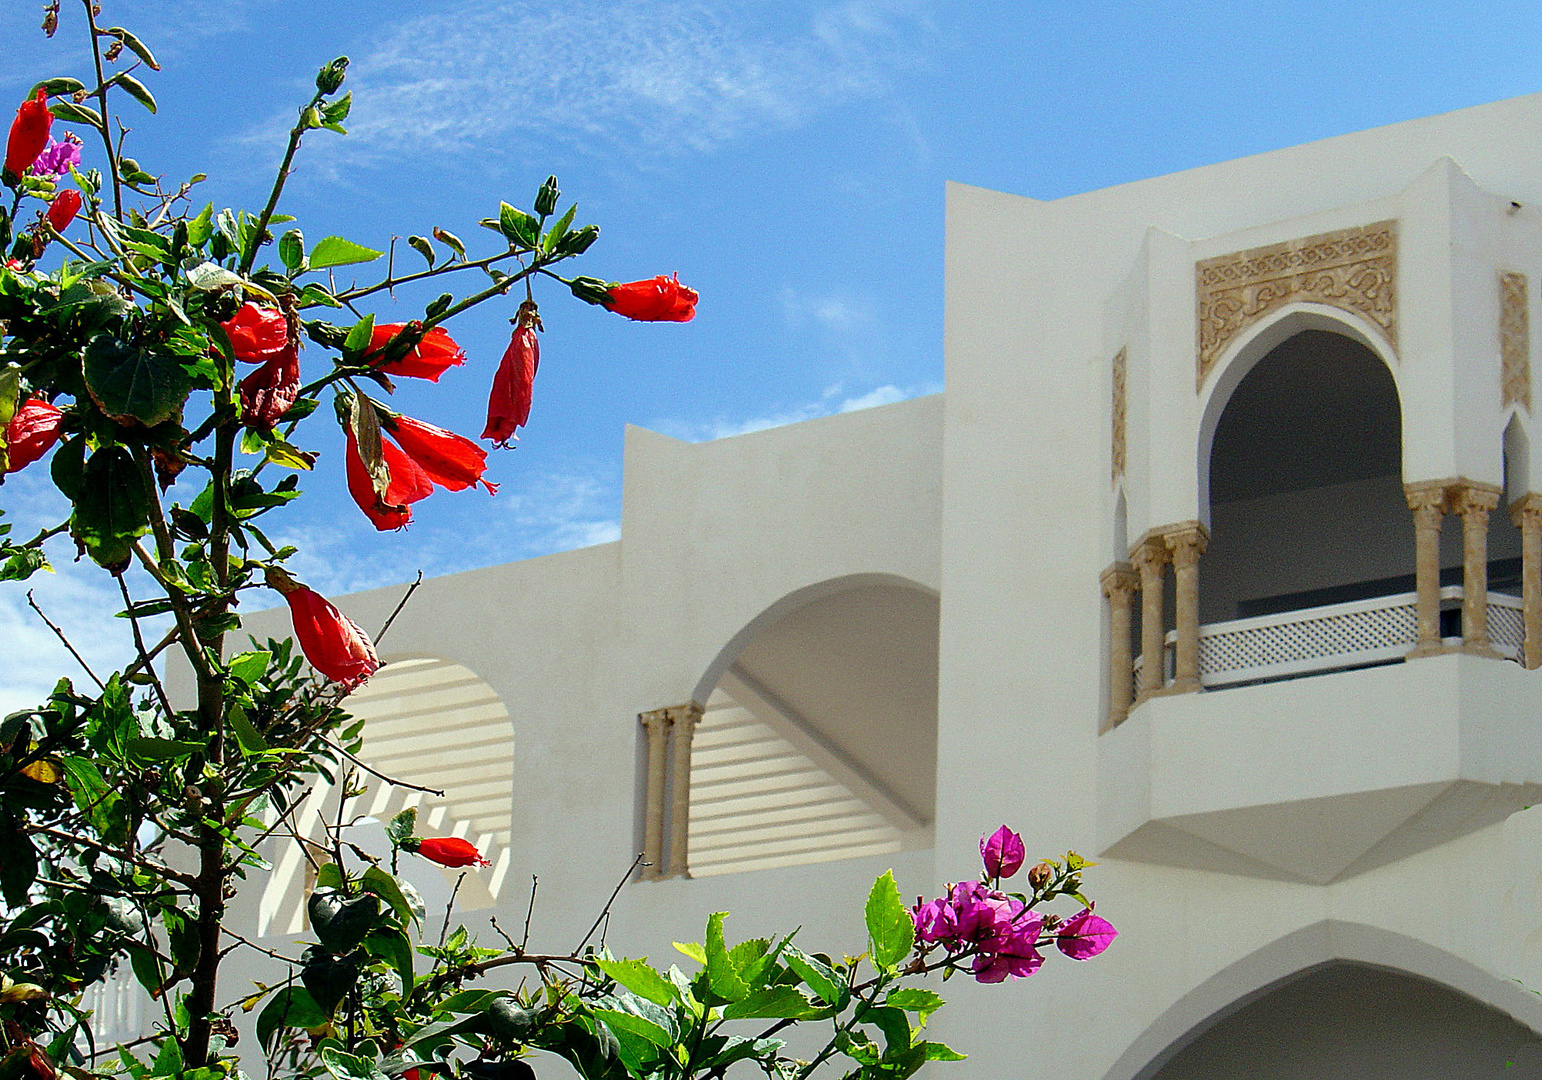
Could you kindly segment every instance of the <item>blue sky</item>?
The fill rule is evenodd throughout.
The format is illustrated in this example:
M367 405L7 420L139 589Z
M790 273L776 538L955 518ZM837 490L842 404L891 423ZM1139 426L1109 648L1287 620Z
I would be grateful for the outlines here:
M340 438L325 409L303 440L324 454L298 510L276 531L306 548L299 568L318 589L339 592L601 542L618 536L622 426L630 422L690 440L716 437L941 390L943 183L950 179L1046 199L1542 89L1542 10L1533 4L1151 3L944 3L939 0L747 0L741 3L253 0L104 0L104 20L137 30L165 67L145 77L162 106L154 117L125 102L131 156L169 179L206 171L203 199L254 208L264 196L288 126L320 63L338 53L352 56L350 136L308 135L285 205L310 240L336 233L372 246L438 225L483 246L477 221L504 199L525 207L549 171L603 235L583 261L585 273L619 281L673 272L703 295L696 321L682 325L633 324L551 290L537 295L547 327L532 419L516 451L495 453L490 474L500 494L442 493L419 505L406 533L376 534L341 491ZM471 360L438 383L402 387L400 409L474 436L481 430L489 379L507 340L509 306L484 306L451 327ZM0 3L0 99L17 100L36 79L83 72L79 4L67 0L58 37L43 39L36 0ZM0 712L32 699L71 663L9 585L0 594ZM84 629L117 592L98 576L67 565L34 581L39 602L108 668L126 647ZM19 474L0 493L20 532L58 508L41 475ZM411 318L428 296L404 290L377 309L381 321Z

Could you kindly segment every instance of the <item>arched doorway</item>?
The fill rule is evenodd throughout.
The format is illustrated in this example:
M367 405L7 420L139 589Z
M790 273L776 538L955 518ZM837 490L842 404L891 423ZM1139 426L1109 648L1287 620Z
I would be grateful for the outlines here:
M1232 1080L1243 1077L1277 1080L1467 1080L1542 1075L1542 1038L1502 1012L1438 983L1392 969L1337 960L1288 978L1212 1024L1205 1024L1175 1053L1161 1055L1160 1064L1139 1074L1138 1080Z

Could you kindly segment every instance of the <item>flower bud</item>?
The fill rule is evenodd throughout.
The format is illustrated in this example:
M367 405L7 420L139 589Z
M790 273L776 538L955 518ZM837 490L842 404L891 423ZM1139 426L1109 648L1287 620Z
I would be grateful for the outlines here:
M1029 883L1036 891L1042 889L1053 877L1053 868L1049 863L1041 861L1029 870L1028 877Z
M591 224L582 227L564 236L557 246L558 252L564 254L583 254L598 239L599 227Z
M319 71L316 77L316 87L324 94L331 94L337 91L343 83L350 58L346 56L341 56L324 65Z
M611 284L600 279L586 276L581 276L573 279L570 284L570 288L574 296L587 303L597 305L604 305L610 298L610 292Z
M560 194L556 176L549 176L538 192L534 204L534 212L541 217L549 216L555 210Z

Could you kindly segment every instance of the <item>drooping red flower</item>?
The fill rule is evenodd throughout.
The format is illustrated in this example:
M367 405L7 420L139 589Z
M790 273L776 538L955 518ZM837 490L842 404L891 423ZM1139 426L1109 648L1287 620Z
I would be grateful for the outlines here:
M385 421L383 428L432 482L452 491L460 491L480 483L493 495L498 487L482 478L486 468L487 452L465 437L408 416L399 416Z
M53 117L48 108L46 91L39 87L35 96L21 103L9 132L5 162L5 169L19 177L30 167L46 147Z
M59 191L51 201L45 215L50 226L56 231L62 233L72 222L82 207L82 198L79 192L73 189L66 188Z
M242 423L247 426L269 431L296 401L300 386L300 371L297 345L288 342L283 348L273 354L255 371L242 380L240 387L242 407Z
M481 437L492 440L502 448L517 438L516 429L527 423L532 403L533 383L539 364L539 344L536 334L542 327L535 303L527 300L520 306L511 340L495 375L489 399L487 423Z
M5 435L9 456L8 472L14 473L43 457L59 438L63 414L58 408L40 399L29 399L15 413L7 426Z
M287 321L283 313L277 309L264 307L249 302L244 304L230 320L220 323L230 339L236 359L251 363L266 363L289 344L289 331Z
M608 290L609 299L601 303L608 309L636 321L665 321L684 322L693 319L699 295L696 291L680 284L677 277L660 275L655 278L615 285Z
M459 837L421 838L417 843L417 853L434 862L447 867L487 866L491 865L474 845Z
M365 633L326 599L277 568L268 568L265 582L283 595L291 610L294 631L303 653L313 668L329 679L351 690L366 681L380 666L374 647Z
M389 375L420 378L436 382L448 367L462 365L465 360L464 352L442 327L436 326L427 331L420 342L402 357L378 366L378 370ZM377 324L373 330L368 351L372 354L384 349L391 339L404 330L420 331L422 325L413 323Z
M346 431L345 476L349 492L361 509L379 531L402 528L411 521L412 513L410 504L425 498L433 492L433 482L411 457L392 443L382 440L381 445L382 456L390 477L385 496L380 496L363 461L355 432L350 426Z

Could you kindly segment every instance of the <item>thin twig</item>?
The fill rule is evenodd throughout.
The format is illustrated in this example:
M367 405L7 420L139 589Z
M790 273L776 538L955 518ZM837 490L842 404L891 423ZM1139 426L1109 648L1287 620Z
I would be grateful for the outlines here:
M41 826L32 826L32 832L64 842L83 845L117 860L138 866L155 874L178 882L190 888L196 887L198 881L194 876L174 870L168 866L117 850L83 835Z
M98 677L70 642L61 629L50 620L42 611L35 601L32 590L28 590L26 595L29 605L56 636L94 682L100 690L105 692L106 687L102 680Z
M643 860L643 853L639 853L617 883L606 903L587 934L573 951L573 955L578 956L583 950L608 915L611 907L622 887L635 871Z
M127 587L125 574L117 577L128 614L136 649L160 701L164 714L169 722L175 715L161 680L154 670L147 653L132 599Z
M530 935L530 928L538 885L538 877L532 873L532 888L524 928L523 940L520 948L523 952L528 946Z
M317 739L335 752L340 754L364 771L393 786L434 795L443 799L445 793L443 790L417 785L391 777L377 770L353 754L323 735L316 735Z
M246 946L263 953L275 959L299 966L301 961L284 955L256 943L222 925L221 929L226 935L236 939L237 944L233 945L222 951L221 956L225 955L242 945Z
M423 571L419 568L415 580L409 586L398 604L375 637L375 644L379 643L422 582L423 578Z
M523 951L502 928L498 923L495 916L490 916L489 920L493 930L505 941L511 951L518 953Z
M447 903L444 919L439 940L439 948L443 948L447 939L448 926L456 897L467 873L463 871L457 878L452 894Z

